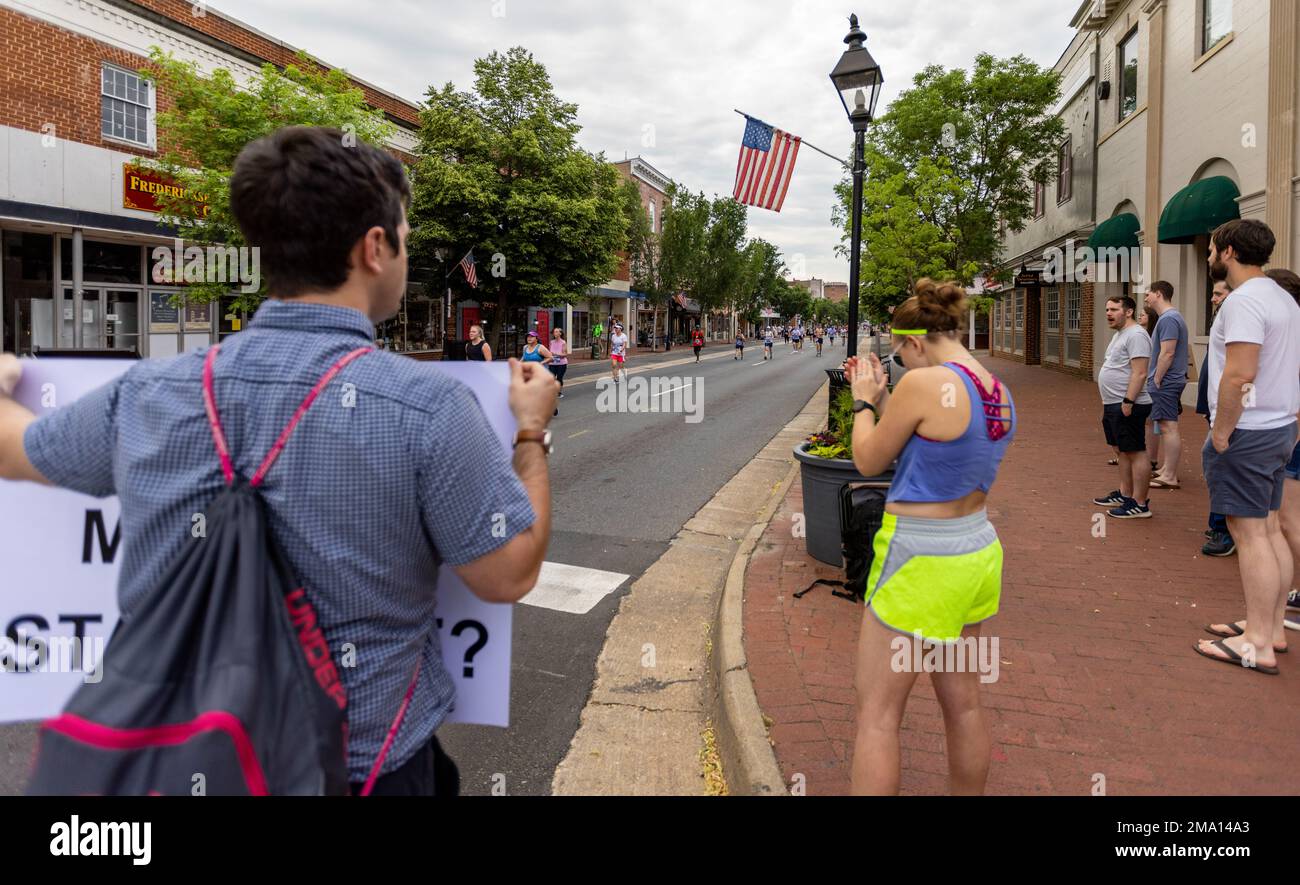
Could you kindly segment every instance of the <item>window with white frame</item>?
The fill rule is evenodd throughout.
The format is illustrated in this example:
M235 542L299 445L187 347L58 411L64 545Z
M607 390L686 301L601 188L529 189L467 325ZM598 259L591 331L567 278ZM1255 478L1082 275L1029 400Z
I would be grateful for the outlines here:
M1202 54L1208 52L1228 37L1232 30L1232 0L1202 0L1203 4L1201 48Z
M137 74L105 63L102 67L101 88L101 132L104 137L116 139L147 147L153 145L153 129L154 91L151 83Z
M656 206L654 200L649 200L647 204L648 206L650 231L653 233L657 232L656 225Z
M1067 285L1066 292L1066 332L1076 334L1080 331L1081 315L1081 285L1077 282L1072 282Z

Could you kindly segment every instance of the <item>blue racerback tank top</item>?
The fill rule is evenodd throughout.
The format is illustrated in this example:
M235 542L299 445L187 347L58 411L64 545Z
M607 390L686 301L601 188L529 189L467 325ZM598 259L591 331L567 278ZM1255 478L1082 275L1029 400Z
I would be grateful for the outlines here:
M1014 435L1016 424L1015 406L1009 390L1005 390L1010 416L1005 415L1001 403L1002 384L995 377L994 390L986 397L966 368L955 362L943 364L956 373L965 384L971 403L970 423L962 436L950 441L932 440L916 434L909 440L899 457L895 476L887 496L887 502L941 502L959 499L976 490L988 493L995 479L1002 459ZM991 439L991 426L1005 425L1005 432L993 431L999 438Z

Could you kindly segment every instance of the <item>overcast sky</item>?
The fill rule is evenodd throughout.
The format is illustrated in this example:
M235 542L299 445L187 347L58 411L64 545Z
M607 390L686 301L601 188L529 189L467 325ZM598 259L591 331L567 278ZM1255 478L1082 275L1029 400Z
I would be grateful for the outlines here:
M682 186L708 194L731 193L743 124L735 107L847 159L853 135L828 75L844 49L848 13L857 9L870 51L885 73L881 109L925 66L968 67L981 50L1003 57L1023 53L1044 66L1054 65L1072 37L1069 22L1080 0L892 0L885 2L818 0L407 0L215 0L210 5L405 99L419 103L430 84L472 88L472 61L493 51L521 44L546 66L559 98L578 104L581 146L615 161L638 155ZM833 254L841 234L829 221L841 166L814 151L801 151L782 213L749 209L750 234L776 243L793 271L846 282L848 262Z

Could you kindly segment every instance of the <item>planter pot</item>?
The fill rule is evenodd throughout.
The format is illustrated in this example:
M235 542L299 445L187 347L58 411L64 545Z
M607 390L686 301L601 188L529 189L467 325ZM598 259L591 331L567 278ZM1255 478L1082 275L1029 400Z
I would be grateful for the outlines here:
M794 448L794 455L800 463L807 552L818 561L837 567L843 567L841 530L840 494L845 485L856 483L889 484L893 475L892 471L881 476L867 477L860 474L851 459L826 459L807 454L808 442L803 442Z

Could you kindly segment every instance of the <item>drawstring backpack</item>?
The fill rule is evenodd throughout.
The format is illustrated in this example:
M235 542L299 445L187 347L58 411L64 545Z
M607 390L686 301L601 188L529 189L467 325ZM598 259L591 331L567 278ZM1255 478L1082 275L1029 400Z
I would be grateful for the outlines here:
M214 400L213 369L220 346L210 348L203 368L203 393L207 415L226 485L206 510L207 537L195 539L173 561L158 583L116 627L103 655L101 682L81 685L60 716L43 723L29 795L348 795L346 691L306 591L294 579L286 559L272 537L260 487L300 421L324 389L347 365L374 348L358 348L337 361L307 395L250 481L236 475ZM362 793L369 794L411 701L419 671L418 663L400 707Z

